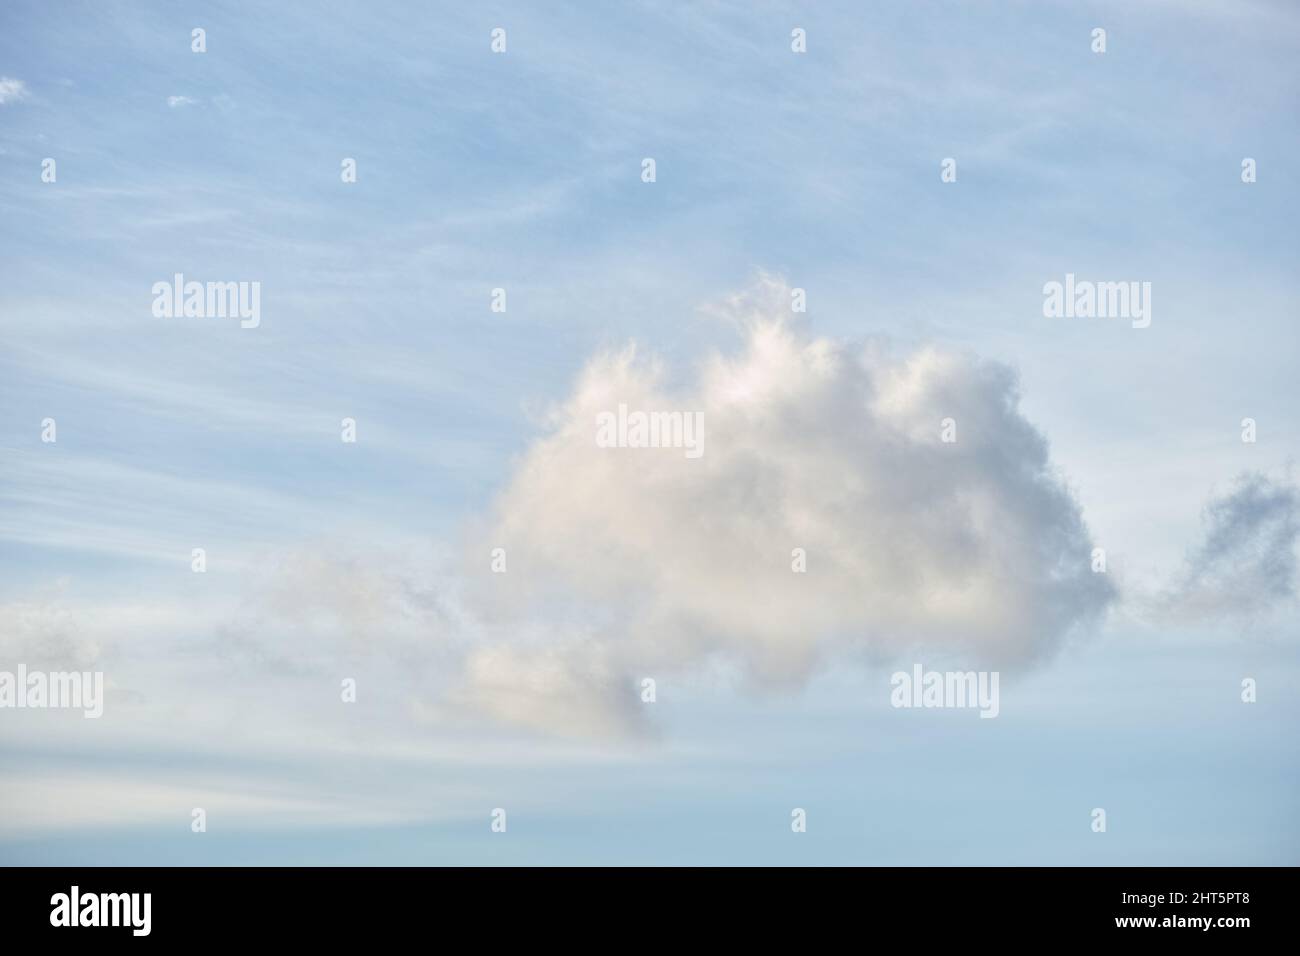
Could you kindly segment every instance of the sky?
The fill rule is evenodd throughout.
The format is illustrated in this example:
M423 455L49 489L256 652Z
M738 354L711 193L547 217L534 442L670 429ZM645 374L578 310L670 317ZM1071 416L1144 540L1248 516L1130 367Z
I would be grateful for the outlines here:
M1297 184L1300 8L1283 0L1068 2L289 4L6 1L0 8L0 669L103 672L105 713L0 707L0 864L1293 865L1300 862L1297 599ZM914 668L999 673L1000 711L893 707L890 676ZM1148 327L1121 317L1046 317L1044 285L1078 280L1150 283ZM620 407L701 416L703 450L599 446L595 422ZM258 282L259 319L157 314L154 284Z

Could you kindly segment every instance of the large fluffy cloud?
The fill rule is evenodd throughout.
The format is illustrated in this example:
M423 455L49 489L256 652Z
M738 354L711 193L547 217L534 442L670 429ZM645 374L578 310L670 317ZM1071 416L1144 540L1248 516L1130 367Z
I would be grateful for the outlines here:
M507 573L482 575L495 632L504 642L471 659L471 670L502 700L506 672L550 674L554 693L572 697L585 685L631 693L632 678L722 661L762 684L798 683L818 666L856 654L880 659L918 652L1006 668L1049 654L1071 627L1097 615L1114 596L1106 575L1091 573L1091 544L1075 500L1051 468L1046 440L1018 411L1016 375L1004 365L930 347L896 356L884 344L840 342L811 336L787 321L789 296L775 288L769 306L749 309L736 353L708 357L697 368L677 377L633 347L592 359L542 437L525 453L476 546L505 548ZM598 447L598 418L624 405L631 411L701 413L704 454L691 458L680 448ZM806 573L792 571L794 548L806 552ZM956 441L941 441L942 421L954 420ZM567 645L573 674L556 663ZM536 621L560 622L561 639Z

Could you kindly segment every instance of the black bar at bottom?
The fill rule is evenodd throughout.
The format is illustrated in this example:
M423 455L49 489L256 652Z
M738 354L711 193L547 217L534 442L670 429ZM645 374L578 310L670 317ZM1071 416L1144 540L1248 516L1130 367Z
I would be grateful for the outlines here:
M259 941L338 946L440 931L442 945L462 945L460 932L487 943L516 938L534 943L589 938L610 946L639 941L668 946L709 937L798 943L845 932L864 942L879 930L911 929L924 944L950 939L997 941L1054 937L1187 941L1196 938L1227 945L1261 931L1269 936L1286 932L1293 870L1264 868L950 869L581 869L559 868L8 868L0 871L0 919L7 944L23 940L55 943L74 934L78 943L148 940L212 944Z

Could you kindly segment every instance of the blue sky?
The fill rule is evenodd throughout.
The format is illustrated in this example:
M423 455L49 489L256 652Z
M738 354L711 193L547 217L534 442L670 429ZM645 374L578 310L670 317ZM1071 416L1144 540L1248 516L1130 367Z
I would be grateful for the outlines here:
M0 664L103 669L110 687L105 715L0 712L0 862L1296 863L1299 852L1295 579L1265 599L1255 586L1261 567L1294 568L1296 184L1299 11L1285 2L751 4L453 5L83 3L60 8L14 0L0 12L0 142ZM609 471L565 442L588 396L618 391L704 401L746 381L776 403L819 347L845 357L865 341L895 356L803 392L771 420L714 407L704 487L676 471ZM885 470L874 418L838 400L865 384L914 376L958 419L1031 425L1045 445L983 443L949 473L915 443ZM1005 668L1001 716L891 710L888 673L918 660ZM726 545L766 538L778 520L857 533L827 540L816 603L795 614L783 584L728 563ZM966 538L936 530L919 491L972 495L1011 525L968 527L990 603L965 626L932 612ZM260 281L262 324L151 317L151 285L178 272L199 280ZM1042 286L1065 275L1153 283L1153 323L1042 317ZM1069 536L1075 514L1109 558L1109 598L1089 578L1058 594L1009 556ZM768 317L789 286L807 289L808 311L764 353L747 309ZM652 710L601 696L647 661L662 669ZM908 505L839 513L837 489L860 479ZM664 364L661 378L600 361L632 341ZM1241 474L1264 475L1277 503L1256 511L1235 490ZM1022 657L1000 656L999 621L1024 623ZM499 543L517 562L500 582L481 573ZM1073 500L1032 509L1025 491L1051 485ZM190 833L190 808L209 808L209 832ZM510 810L508 833L488 832L491 808ZM339 703L338 680L355 675L357 704ZM809 809L808 833L790 833L790 808ZM765 512L773 485L804 492ZM1241 678L1259 680L1259 703L1239 701ZM725 456L752 439L751 471ZM338 441L342 417L357 419L357 444ZM191 548L207 549L208 573L190 573ZM1104 836L1087 827L1098 805L1112 821ZM1242 157L1258 160L1258 183L1241 183ZM808 53L790 52L792 28L807 30ZM340 182L342 158L357 159L357 183ZM958 160L957 183L939 181L944 157ZM57 420L58 443L40 442L43 418ZM1240 441L1242 418L1258 421L1258 442ZM190 52L192 28L206 29L207 53ZM1209 502L1229 503L1216 539ZM1091 52L1092 28L1107 29L1107 52ZM495 287L508 289L506 313L488 308ZM493 28L507 30L507 52L491 53Z

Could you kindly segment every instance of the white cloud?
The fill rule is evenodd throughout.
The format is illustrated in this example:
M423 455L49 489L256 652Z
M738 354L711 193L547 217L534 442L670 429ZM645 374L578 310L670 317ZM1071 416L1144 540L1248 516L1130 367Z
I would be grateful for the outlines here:
M28 89L23 81L7 77L0 77L0 105L15 101L24 98L28 95Z
M196 104L196 100L187 96L181 95L172 95L167 98L167 103L170 108L176 108Z
M68 607L56 590L33 601L0 603L0 660L9 663L20 661L34 668L83 670L95 666L100 656L100 644L88 635L86 616Z
M737 355L713 355L674 389L668 370L631 347L589 361L569 399L554 412L551 431L522 457L468 563L483 568L484 618L513 650L488 652L468 673L498 714L506 698L520 719L530 698L554 725L556 702L582 696L581 686L614 702L632 698L636 678L724 661L760 684L799 684L818 667L847 652L882 660L905 652L948 655L1010 668L1051 653L1071 626L1097 616L1114 597L1107 578L1090 571L1091 543L1076 503L1050 465L1046 440L1018 413L1016 376L1004 365L930 347L897 358L881 343L854 344L810 336L789 322L789 291L768 280L755 295L731 305L741 320L743 343ZM634 410L702 412L705 454L692 461L679 449L600 448L595 441L597 416L624 403ZM554 693L543 708L535 670L519 663L540 660ZM489 548L507 549L507 574L486 574ZM957 442L940 441L941 420L956 419ZM807 573L791 571L793 548L806 549ZM510 697L504 684L517 670L521 692ZM544 614L552 627L518 634ZM569 677L556 674L567 656Z
M486 715L509 724L519 724L557 735L596 738L624 738L647 730L632 681L619 670L610 647L596 640L522 649L505 645L489 645L471 653L466 660L465 682L461 690L450 695L450 705Z

